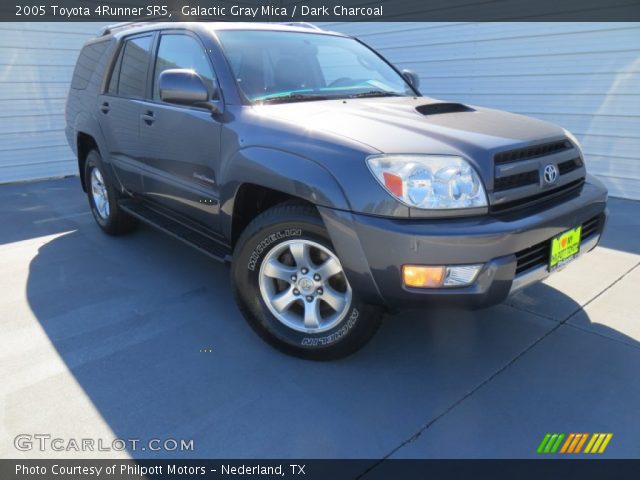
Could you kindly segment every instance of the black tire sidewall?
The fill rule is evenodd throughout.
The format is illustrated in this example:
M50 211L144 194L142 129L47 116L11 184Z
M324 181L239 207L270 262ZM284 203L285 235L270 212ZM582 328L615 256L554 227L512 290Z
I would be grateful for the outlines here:
M311 358L317 353L318 357L337 357L354 350L354 343L359 346L370 337L364 316L367 306L360 301L356 292L352 293L351 306L341 321L332 329L315 334L301 332L290 328L278 320L267 307L260 292L259 281L259 274L262 263L269 251L281 243L289 240L304 239L318 243L334 252L333 247L319 218L315 221L306 218L297 220L286 220L278 221L247 236L241 244L232 264L232 277L235 295L251 325L261 336L279 348L288 352Z

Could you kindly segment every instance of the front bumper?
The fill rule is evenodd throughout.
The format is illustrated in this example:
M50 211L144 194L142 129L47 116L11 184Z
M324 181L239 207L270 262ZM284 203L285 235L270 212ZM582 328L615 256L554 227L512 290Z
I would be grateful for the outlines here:
M589 176L581 192L576 196L545 209L509 217L488 215L468 218L427 220L383 218L323 208L320 212L352 286L368 302L385 306L391 309L415 307L431 304L452 304L469 308L485 307L501 302L511 293L545 278L549 273L543 261L531 264L523 263L527 253L537 248L544 253L544 244L557 235L579 225L591 225L581 244L581 254L596 247L605 224L607 191L600 181ZM401 265L406 264L437 265L460 265L484 263L483 268L472 285L460 288L420 289L404 287L401 276Z

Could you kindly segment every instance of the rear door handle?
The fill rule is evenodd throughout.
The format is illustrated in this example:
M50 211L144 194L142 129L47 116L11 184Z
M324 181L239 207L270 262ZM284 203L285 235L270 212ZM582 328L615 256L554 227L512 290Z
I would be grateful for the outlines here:
M100 108L103 114L107 114L110 110L110 107L108 102L103 102Z
M149 126L153 124L155 120L153 111L148 110L148 111L141 115L141 117L144 121Z

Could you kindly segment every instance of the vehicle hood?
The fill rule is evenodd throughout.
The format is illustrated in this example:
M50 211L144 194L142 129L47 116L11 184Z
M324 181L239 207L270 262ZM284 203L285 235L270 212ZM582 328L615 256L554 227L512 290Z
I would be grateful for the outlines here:
M385 97L379 98L300 102L275 105L255 106L262 116L270 117L303 128L311 134L315 131L326 132L348 138L383 153L460 154L476 159L497 150L523 145L532 142L563 137L563 129L555 125L525 116L479 107L469 107L424 97ZM430 113L432 109L433 104L444 107L444 113ZM429 114L420 113L418 107ZM454 111L457 109L469 109L466 111Z

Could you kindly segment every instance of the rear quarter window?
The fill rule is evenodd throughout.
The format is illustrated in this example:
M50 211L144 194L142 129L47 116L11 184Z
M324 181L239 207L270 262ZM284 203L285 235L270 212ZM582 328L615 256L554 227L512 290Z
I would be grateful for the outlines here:
M71 83L71 88L81 90L86 88L96 68L107 48L108 42L105 41L101 42L93 43L83 47L79 55L74 71Z
M143 98L145 95L147 72L150 62L151 48L153 37L149 35L147 36L135 37L128 39L125 43L123 52L119 63L118 84L117 91L119 96Z

